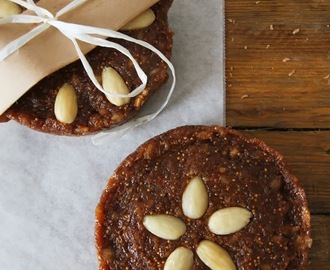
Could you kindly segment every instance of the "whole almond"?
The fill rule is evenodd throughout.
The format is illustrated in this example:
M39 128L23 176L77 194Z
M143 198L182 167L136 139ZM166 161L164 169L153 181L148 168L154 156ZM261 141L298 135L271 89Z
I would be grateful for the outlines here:
M152 9L148 9L139 15L122 27L121 28L120 30L133 30L145 28L151 25L155 20L155 14Z
M238 231L245 227L249 223L251 216L252 218L252 213L248 210L244 208L240 207L230 207L228 208L221 209L213 213L208 222L208 226L210 231L218 235L227 235Z
M110 67L108 67L103 69L102 74L102 85L105 91L112 94L122 94L126 95L129 94L129 90L123 79L118 72L114 69ZM107 99L113 104L117 106L121 106L126 104L129 103L130 99L129 97L119 97L108 95L106 94Z
M198 256L203 262L206 265L211 269L214 270L236 270L236 266L227 251L214 242L208 240L204 240L199 243L199 244L196 250L196 252Z
M173 216L164 214L161 214L157 215L148 215L144 217L143 222L144 227L150 232L155 235L163 239L168 240L175 240L181 237L186 231L186 226L183 221Z
M192 251L187 248L183 247L178 247L170 254L166 261L164 266L164 270L189 270L192 268L194 260L194 256Z
M17 14L19 14L22 12L22 8L18 5L17 4L12 2L8 0L0 0L0 18L2 18Z
M63 123L67 123L68 124L72 123L75 119L77 115L78 109L77 98L76 93L73 87L69 84L64 84L59 90L55 99L54 112L57 120Z
M182 200L182 207L184 214L188 217L192 219L197 219L204 215L207 209L208 205L208 193L205 185L203 181L200 177L193 177L188 184L183 193Z

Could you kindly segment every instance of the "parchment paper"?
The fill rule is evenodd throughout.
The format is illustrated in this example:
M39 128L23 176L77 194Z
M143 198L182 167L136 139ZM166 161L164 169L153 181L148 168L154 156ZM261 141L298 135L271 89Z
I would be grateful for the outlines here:
M75 138L54 136L33 131L14 122L0 124L0 248L0 269L22 270L55 269L84 269L89 270L98 268L94 245L94 210L103 189L113 171L124 158L146 140L169 129L188 124L224 124L224 97L223 18L223 0L200 1L196 0L176 0L171 9L169 16L170 25L175 32L174 47L172 62L176 68L178 80L174 94L165 110L153 121L135 129L118 141L102 146L93 146L90 137Z

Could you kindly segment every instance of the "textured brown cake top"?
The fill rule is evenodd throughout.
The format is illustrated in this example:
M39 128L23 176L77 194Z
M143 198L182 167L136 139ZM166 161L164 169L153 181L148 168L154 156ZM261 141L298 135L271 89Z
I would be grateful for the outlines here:
M40 81L4 113L0 117L0 121L14 120L35 130L61 135L84 135L111 128L130 120L141 108L151 95L163 85L167 78L167 65L153 52L139 45L125 41L116 39L114 41L128 49L144 71L148 77L148 82L144 92L130 99L128 103L119 106L111 103L102 92L98 91L90 80L79 60L63 68ZM126 35L145 41L159 49L167 58L171 57L173 32L168 28L167 14L173 0L162 0L150 8L154 11L155 18L151 25L140 29L123 31ZM97 79L101 80L103 70L109 67L113 68L119 75L130 91L131 91L141 84L131 60L121 53L113 49L97 47L85 56L92 67ZM77 101L77 115L72 123L61 122L56 117L54 110L55 101L60 89L68 83L74 90L66 92L65 96L75 100L74 91Z
M256 139L249 139L234 131L215 126L186 126L169 131L146 142L123 161L111 178L96 209L96 245L101 269L163 269L166 262L168 269L178 269L182 262L187 269L215 269L212 260L212 256L217 258L214 263L226 264L227 269L306 269L308 251L311 245L310 232L310 216L304 191L298 184L297 179L289 172L280 155ZM170 263L174 264L174 268L170 268Z

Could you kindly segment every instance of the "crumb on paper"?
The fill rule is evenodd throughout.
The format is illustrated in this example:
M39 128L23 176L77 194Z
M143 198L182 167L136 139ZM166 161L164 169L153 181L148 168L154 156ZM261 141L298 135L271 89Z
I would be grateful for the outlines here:
M300 29L298 28L296 29L291 33L294 35L300 32Z
M274 30L274 26L271 24L269 28L272 32Z
M245 94L246 95L242 95L241 98L241 99L245 99L249 97L249 95Z
M270 47L269 43L267 46L266 44L266 49L269 49Z
M287 62L291 60L290 58L285 58L281 61L286 62Z
M290 77L294 75L296 71L294 70L293 70L287 75Z

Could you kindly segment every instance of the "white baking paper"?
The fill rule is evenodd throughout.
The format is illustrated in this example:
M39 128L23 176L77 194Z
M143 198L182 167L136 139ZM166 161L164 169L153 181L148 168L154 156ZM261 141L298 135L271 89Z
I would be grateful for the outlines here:
M0 124L0 249L0 269L22 270L57 269L80 269L84 270L99 269L94 246L94 209L110 175L122 160L146 140L169 129L188 124L224 124L224 45L223 41L224 31L223 1L219 0L200 1L196 0L176 0L169 14L170 25L175 32L172 62L176 68L177 82L175 91L167 107L156 119L131 131L118 140L101 146L92 145L91 136L76 138L54 136L33 131L14 122Z

